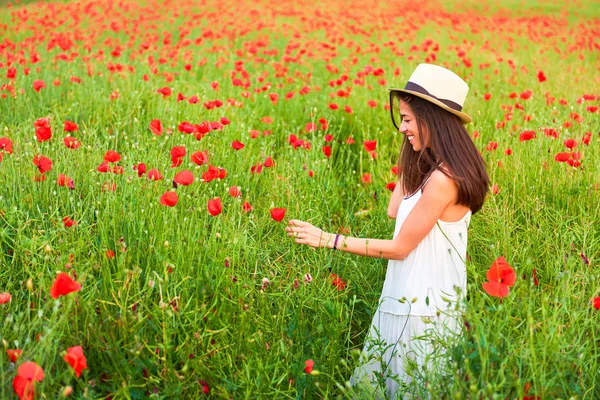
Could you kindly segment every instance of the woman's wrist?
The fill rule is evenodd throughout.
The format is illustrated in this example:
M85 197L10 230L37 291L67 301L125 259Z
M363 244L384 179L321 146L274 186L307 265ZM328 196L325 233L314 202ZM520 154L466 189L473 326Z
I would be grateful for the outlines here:
M340 234L336 234L333 240L333 243L331 248L335 250L339 250L341 247L342 239L341 241L342 235Z
M323 231L322 235L321 236L320 247L331 249L333 249L336 236L335 234L329 233Z

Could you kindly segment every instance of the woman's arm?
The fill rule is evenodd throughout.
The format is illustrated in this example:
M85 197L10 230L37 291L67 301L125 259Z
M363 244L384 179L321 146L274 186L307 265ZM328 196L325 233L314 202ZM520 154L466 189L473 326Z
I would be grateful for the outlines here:
M455 182L439 171L435 171L432 175L424 189L421 197L407 217L397 237L391 240L356 238L342 235L338 238L337 249L358 255L381 258L402 260L408 256L433 228L447 206L455 202L458 192ZM324 232L307 222L296 220L290 220L286 229L289 236L294 236L296 243L308 245L314 247L322 247L333 248L336 235Z
M389 202L388 209L387 213L390 218L396 218L399 207L403 199L404 195L401 182L400 180L396 183L396 187L395 187Z

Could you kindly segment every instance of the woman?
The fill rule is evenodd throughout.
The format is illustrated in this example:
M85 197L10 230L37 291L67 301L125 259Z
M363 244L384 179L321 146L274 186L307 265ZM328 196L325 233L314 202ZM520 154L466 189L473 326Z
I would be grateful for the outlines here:
M388 205L388 215L397 220L393 240L364 239L326 233L306 222L291 219L286 230L298 243L316 247L326 247L365 256L387 258L389 262L378 309L374 316L363 354L368 359L355 371L352 381L383 382L389 396L401 395L403 386L416 377L415 369L434 368L428 358L432 353L431 341L420 339L430 334L458 333L461 327L460 312L466 291L466 266L467 229L472 215L481 209L487 193L489 181L484 162L464 126L472 120L462 109L469 87L460 77L445 68L429 64L419 64L403 89L390 89L390 99L393 124L404 136L399 158L399 180Z

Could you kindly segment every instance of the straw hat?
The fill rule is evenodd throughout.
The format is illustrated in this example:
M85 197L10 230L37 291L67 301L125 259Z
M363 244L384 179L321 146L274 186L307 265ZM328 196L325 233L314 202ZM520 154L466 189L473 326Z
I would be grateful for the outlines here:
M435 104L453 114L459 117L463 124L469 124L472 120L470 116L462 112L462 110L469 88L467 84L457 75L451 71L440 66L429 64L419 64L410 77L408 81L403 89L393 88L387 89L393 92L402 92L409 93Z

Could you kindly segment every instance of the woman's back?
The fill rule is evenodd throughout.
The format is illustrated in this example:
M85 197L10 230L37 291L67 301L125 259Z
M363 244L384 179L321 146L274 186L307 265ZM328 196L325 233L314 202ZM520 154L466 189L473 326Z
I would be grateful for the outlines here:
M381 311L387 312L398 315L411 315L434 316L437 311L452 308L457 300L457 289L464 296L466 289L466 270L464 261L466 256L467 238L467 229L470 222L471 212L467 211L462 218L454 222L439 220L432 230L404 260L389 260L381 298ZM394 237L398 235L402 226L408 215L422 195L421 190L401 201L397 216ZM404 297L408 300L402 303L397 300ZM452 304L448 304L444 299L449 299L453 300Z

